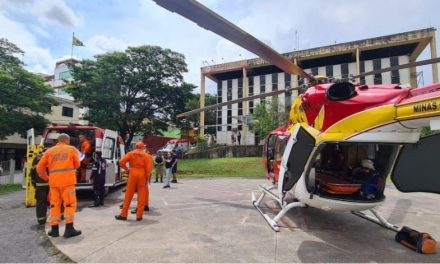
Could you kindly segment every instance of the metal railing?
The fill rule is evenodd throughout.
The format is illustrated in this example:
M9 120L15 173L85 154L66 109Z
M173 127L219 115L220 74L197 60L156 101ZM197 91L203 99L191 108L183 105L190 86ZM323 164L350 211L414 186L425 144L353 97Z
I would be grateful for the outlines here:
M15 160L12 159L8 161L0 161L0 185L3 184L12 184L14 183L15 169Z

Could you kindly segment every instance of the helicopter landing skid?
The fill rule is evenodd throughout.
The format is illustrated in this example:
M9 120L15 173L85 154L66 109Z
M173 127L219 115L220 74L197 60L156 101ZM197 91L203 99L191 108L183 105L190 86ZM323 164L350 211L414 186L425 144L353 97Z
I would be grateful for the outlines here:
M360 217L370 221L379 225L385 228L389 229L393 231L397 232L401 229L399 227L390 223L374 209L370 209L369 211L375 216L372 216L361 211L352 211L353 214Z
M307 206L303 203L299 202L284 203L282 198L280 198L270 190L277 188L277 185L273 185L269 187L264 187L261 185L256 185L262 192L257 201L254 191L252 194L252 201L254 206L261 214L272 229L277 232L279 231L279 227L277 223L290 209L297 207L303 207ZM274 200L278 203L281 208L281 210L273 219L260 208L260 204L266 195L270 196Z

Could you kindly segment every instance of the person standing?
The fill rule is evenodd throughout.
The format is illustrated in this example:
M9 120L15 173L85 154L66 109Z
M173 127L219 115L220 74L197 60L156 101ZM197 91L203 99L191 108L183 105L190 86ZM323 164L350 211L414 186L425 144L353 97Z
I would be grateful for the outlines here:
M167 153L165 157L165 168L166 172L165 181L165 186L164 184L163 188L169 188L170 186L172 170L172 161L171 154L169 153Z
M105 159L102 158L102 152L100 151L96 151L95 159L93 163L92 172L90 179L93 181L93 187L95 198L94 204L93 204L88 207L97 207L102 206L104 205L105 187L105 180L107 164Z
M239 131L237 136L238 144L239 145L241 145L241 132Z
M121 168L129 172L128 181L122 210L121 210L120 214L115 216L115 220L127 220L128 210L135 191L137 191L137 205L136 220L141 222L146 202L148 184L152 169L153 169L153 163L151 155L145 151L145 145L142 141L138 141L135 146L136 149L126 154L119 162ZM128 162L130 166L129 170L127 166Z
M148 175L148 181L146 185L146 195L144 207L144 212L150 210L149 207L149 203L150 199L149 194L150 194L149 189L149 185L151 181L151 175L152 171L150 171L150 175ZM152 168L153 168L154 164L153 163L153 159L150 153L146 147L145 146L145 151L151 158L148 159L148 166ZM134 207L131 212L132 214L136 214L137 212L137 207Z
M48 200L49 190L49 184L48 182L49 178L41 178L38 174L37 169L37 165L43 156L44 152L48 149L44 148L42 153L38 154L34 159L32 163L31 174L31 181L35 188L36 210L36 214L37 220L39 225L45 225L47 218L47 208L49 204Z
M154 162L155 164L156 175L155 182L153 183L157 183L160 178L160 182L163 183L164 165L164 159L160 151L158 151L155 158Z
M177 166L178 156L176 152L177 151L172 151L172 157L171 155L172 161L172 172L173 180L170 182L174 183L177 183Z
M87 165L91 163L92 159L91 160L92 150L92 146L86 135L82 134L79 135L80 145L80 152L84 155L84 159L81 162L80 178L80 182L84 182L86 179L86 171Z
M59 237L59 223L61 220L61 203L63 203L64 209L64 220L66 224L65 232L63 236L66 238L77 236L81 234L81 230L76 230L73 226L77 202L75 190L76 178L76 169L80 167L80 162L78 152L76 148L70 145L70 136L63 133L58 136L58 142L55 146L48 149L43 155L37 166L37 172L42 179L48 179L50 191L50 204L51 204L49 221L52 229L48 232L48 236Z

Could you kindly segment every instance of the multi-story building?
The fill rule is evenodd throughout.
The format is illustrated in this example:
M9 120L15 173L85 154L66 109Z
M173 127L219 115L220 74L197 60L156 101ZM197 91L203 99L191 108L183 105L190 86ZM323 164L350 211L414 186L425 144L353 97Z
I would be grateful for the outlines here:
M423 50L429 45L431 52L431 57L436 57L435 28L428 28L419 30L355 41L291 52L284 55L312 75L322 75L336 79L345 78L365 72L415 62ZM217 83L217 103L225 102L244 97L302 85L303 81L296 76L284 73L280 69L260 58L257 58L201 67L201 94L203 99L205 91L205 76ZM243 117L252 115L254 107L264 99L256 99L251 101L234 104L217 109L217 142L221 144L231 144L231 134L238 134L239 130L242 135L242 144L257 144L265 135L257 137L249 131ZM392 83L405 85L417 88L417 75L415 67L362 77L357 81L368 85L373 84ZM282 110L284 106L289 106L292 100L299 95L297 91L278 94L278 101ZM438 82L437 65L432 64L433 81ZM201 116L201 133L204 133L204 117Z

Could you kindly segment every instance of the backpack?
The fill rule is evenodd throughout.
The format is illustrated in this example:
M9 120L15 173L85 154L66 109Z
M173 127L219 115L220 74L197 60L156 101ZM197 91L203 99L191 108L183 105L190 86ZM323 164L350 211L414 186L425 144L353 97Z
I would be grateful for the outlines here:
M396 233L395 240L398 242L409 248L414 250L418 253L429 254L436 254L436 241L427 233L422 233L405 226L401 230Z
M162 163L163 161L163 160L162 156L158 156L155 158L155 162L158 163Z

